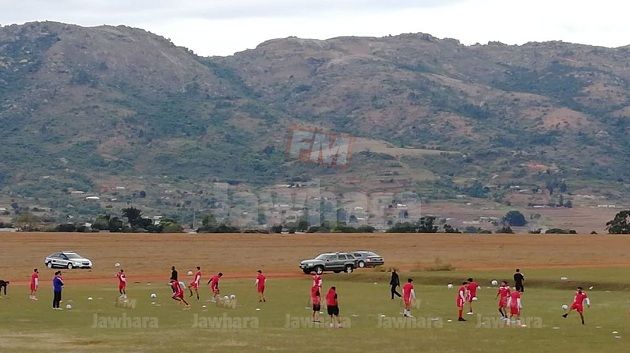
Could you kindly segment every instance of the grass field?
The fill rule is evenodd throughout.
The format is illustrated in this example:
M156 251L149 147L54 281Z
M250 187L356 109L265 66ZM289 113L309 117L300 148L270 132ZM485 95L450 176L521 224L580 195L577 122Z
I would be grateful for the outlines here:
M625 352L630 338L630 280L625 256L610 257L627 251L630 237L581 237L578 248L571 237L499 236L480 238L461 236L401 237L402 242L392 241L391 235L328 235L321 238L279 238L217 235L204 237L181 235L171 235L83 236L64 234L14 234L2 237L4 256L0 263L0 278L12 280L7 297L0 296L0 351L39 352L46 350L77 352L233 352L255 351L304 352L392 352L415 351L438 352L502 352L512 350L531 352ZM387 253L386 259L402 268L401 279L414 278L418 300L413 310L414 319L402 319L400 300L389 300L389 273L370 269L358 270L351 274L324 274L324 287L337 286L344 329L333 329L312 323L307 303L311 279L295 267L301 256L326 248L350 248L368 248ZM72 310L55 311L51 310L50 270L42 269L39 301L29 301L25 279L33 267L40 267L42 256L59 249L74 249L95 259L95 269L65 271L66 285L62 307L71 303ZM200 262L206 279L211 272L222 269L226 274L221 284L222 294L236 294L236 305L218 306L210 302L207 288L202 286L202 301L193 300L191 310L184 310L171 299L167 283L169 265L178 265L182 279L188 282L187 269ZM530 258L520 262L527 278L522 321L527 327L508 327L497 319L495 289L489 285L492 279L510 279L515 261L509 258L501 265L501 257ZM455 290L447 288L447 282L457 283L470 275L482 284L473 314L464 323L456 321ZM586 312L587 325L582 326L577 315L563 320L561 305L570 303L576 285L585 286L593 304ZM123 263L130 281L128 303L117 303L114 262ZM255 269L264 267L269 277L266 303L258 303L253 283ZM451 271L426 271L418 268L433 265L436 259L458 265ZM468 267L458 257L473 258ZM482 266L483 255L488 257L488 266ZM150 299L151 293L157 293L157 300ZM217 267L216 262L225 262L225 266Z

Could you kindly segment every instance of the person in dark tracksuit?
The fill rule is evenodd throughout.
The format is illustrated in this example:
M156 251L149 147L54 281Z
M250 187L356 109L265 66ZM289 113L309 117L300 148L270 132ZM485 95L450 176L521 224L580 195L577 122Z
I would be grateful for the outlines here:
M390 281L391 291L391 299L393 300L395 296L401 297L401 294L397 292L397 287L401 286L400 285L400 282L399 277L395 269L393 269Z
M56 273L55 271L55 276L53 279L53 309L56 310L62 310L60 307L62 288L64 284L61 274L61 271L57 271Z
M172 266L171 271L172 271L171 273L170 282L175 281L179 282L178 279L178 273L175 267L176 266ZM175 289L173 288L172 287L173 293L175 293Z
M516 271L513 277L514 278L515 286L516 290L520 292L524 292L524 287L523 283L525 279L525 278L521 272L520 273L520 269L516 269Z

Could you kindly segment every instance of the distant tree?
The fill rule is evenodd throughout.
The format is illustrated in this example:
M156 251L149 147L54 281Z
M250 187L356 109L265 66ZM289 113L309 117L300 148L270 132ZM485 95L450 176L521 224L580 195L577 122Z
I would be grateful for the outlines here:
M507 212L505 216L504 215L503 220L507 225L512 226L523 226L527 224L527 221L525 217L521 212L514 210Z
M211 213L204 215L202 219L202 226L205 227L214 227L218 224L215 216Z
M610 234L630 234L630 210L621 211L615 215L614 219L606 223L606 228Z
M424 216L419 219L418 224L417 232L422 233L436 233L438 230L438 226L434 225L435 217L431 216Z
M281 233L283 228L283 226L281 225L274 225L270 227L270 232L273 233Z
M142 221L141 212L139 209L133 207L130 207L122 209L122 213L123 217L127 218L129 225L133 228L137 227L142 225Z
M36 229L36 227L41 221L39 217L29 212L22 212L16 216L13 222L18 229L25 231L31 231Z
M443 229L445 234L446 233L462 233L459 230L459 229L453 227L449 224L444 224Z
M400 223L396 223L391 226L386 232L391 233L413 233L417 232L417 228L415 224L410 222L404 222Z
M299 220L296 225L296 231L304 232L308 230L309 225L307 220L303 218Z
M500 229L496 231L496 233L509 234L513 234L514 232L511 227L507 226L505 226Z

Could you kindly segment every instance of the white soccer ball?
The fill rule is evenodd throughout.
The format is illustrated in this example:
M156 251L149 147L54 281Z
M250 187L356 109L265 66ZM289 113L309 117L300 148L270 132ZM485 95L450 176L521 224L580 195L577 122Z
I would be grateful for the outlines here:
M569 305L563 304L562 307L563 310L568 310L569 307L567 306Z
M188 276L192 276L193 274L193 272L192 271L188 271L187 274Z
M115 267L120 267L121 266L120 263L116 262L118 263L115 263Z
M450 289L453 288L453 284L450 283L446 286Z
M477 301L479 299L477 297L473 297L472 299L473 301Z
M182 281L179 282L179 283L182 288L186 288L186 286L184 282Z
M496 280L492 280L491 283L493 286L497 286L498 285L498 281Z
M86 298L90 301L94 299L91 297Z
M236 299L236 297L233 293L231 296L230 294L230 299L232 300Z
M226 294L226 296L223 297L225 298L222 298L226 301L230 299L229 298Z
M151 293L153 294L150 294L150 297L153 299L157 298L157 295L155 293Z
M69 304L67 304L66 307L66 309L70 310L71 308L72 310L72 306Z

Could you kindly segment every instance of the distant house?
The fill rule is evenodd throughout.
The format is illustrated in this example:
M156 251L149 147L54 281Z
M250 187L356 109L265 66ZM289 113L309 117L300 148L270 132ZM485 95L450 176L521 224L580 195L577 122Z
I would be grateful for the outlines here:
M85 197L85 200L92 201L96 201L100 200L100 197L96 196L89 196Z

